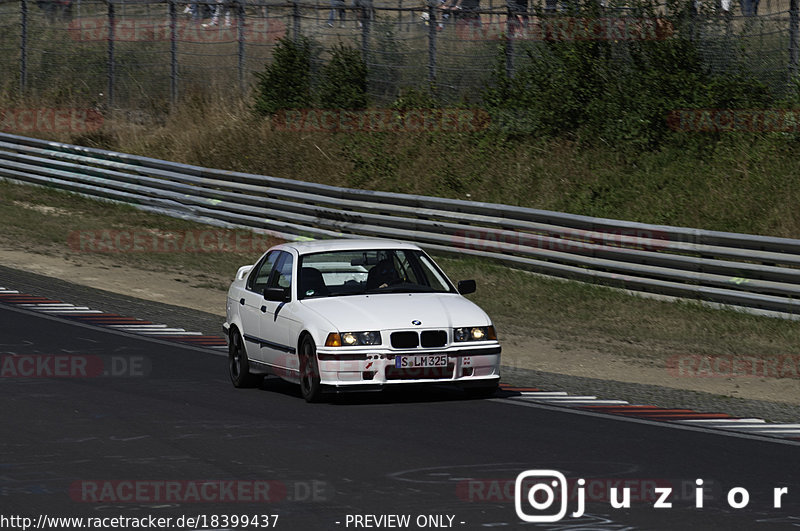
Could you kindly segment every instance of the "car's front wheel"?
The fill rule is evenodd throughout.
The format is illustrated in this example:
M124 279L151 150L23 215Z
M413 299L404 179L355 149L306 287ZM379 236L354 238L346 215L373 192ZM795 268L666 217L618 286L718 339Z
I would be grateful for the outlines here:
M249 362L241 336L237 331L232 330L230 335L229 346L229 374L233 385L237 388L254 387L258 382L258 376L250 373Z
M301 343L300 352L300 372L301 392L304 399L308 402L319 402L322 397L322 388L316 354L316 348L312 337L305 337Z

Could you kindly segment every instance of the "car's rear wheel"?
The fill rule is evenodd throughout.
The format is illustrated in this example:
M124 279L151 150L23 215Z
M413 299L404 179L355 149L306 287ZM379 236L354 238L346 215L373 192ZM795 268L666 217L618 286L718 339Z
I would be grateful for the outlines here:
M258 383L259 377L250 373L249 362L241 336L237 331L232 330L230 335L229 348L229 374L233 385L237 388L253 387Z
M316 354L316 348L313 339L307 336L303 339L300 349L300 370L301 392L304 399L308 402L319 402L322 397L322 388Z

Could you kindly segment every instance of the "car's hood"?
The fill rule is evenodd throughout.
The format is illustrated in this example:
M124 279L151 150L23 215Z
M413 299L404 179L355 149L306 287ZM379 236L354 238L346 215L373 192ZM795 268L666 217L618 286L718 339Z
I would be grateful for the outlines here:
M332 297L328 298L308 299L301 301L306 307L316 312L329 321L341 332L350 331L390 330L414 328L446 328L468 326L482 326L490 324L489 317L476 305L458 294L406 293ZM415 325L411 321L420 321L421 325Z

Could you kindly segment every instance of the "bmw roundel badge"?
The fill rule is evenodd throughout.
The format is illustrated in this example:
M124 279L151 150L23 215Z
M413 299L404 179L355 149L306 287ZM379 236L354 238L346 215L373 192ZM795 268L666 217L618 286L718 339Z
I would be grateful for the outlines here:
M418 326L422 324L422 322L418 320L414 320L413 319L412 324Z

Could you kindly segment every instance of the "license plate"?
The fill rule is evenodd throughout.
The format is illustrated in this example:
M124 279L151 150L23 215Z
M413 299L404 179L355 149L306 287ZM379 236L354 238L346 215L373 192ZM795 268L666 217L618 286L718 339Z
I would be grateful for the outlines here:
M396 356L395 361L396 368L411 368L434 367L446 367L448 364L448 356L445 354L436 354L434 355L410 355Z

